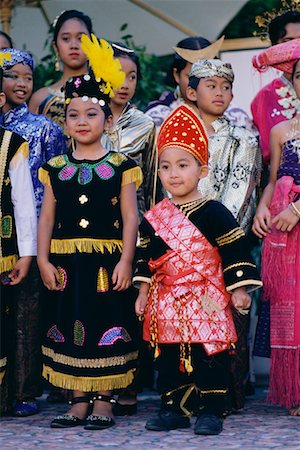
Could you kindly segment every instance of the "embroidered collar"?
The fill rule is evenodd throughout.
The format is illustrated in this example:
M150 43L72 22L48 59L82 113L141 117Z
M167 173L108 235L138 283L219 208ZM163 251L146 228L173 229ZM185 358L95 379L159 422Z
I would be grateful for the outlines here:
M6 126L15 121L24 120L23 116L28 115L29 111L28 107L26 103L21 104L23 105L17 106L17 107L10 110L6 113L4 115L4 122L5 126Z

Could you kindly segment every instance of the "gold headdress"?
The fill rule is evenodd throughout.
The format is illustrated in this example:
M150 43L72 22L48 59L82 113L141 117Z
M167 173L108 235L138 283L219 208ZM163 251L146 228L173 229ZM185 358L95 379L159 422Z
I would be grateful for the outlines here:
M114 57L113 49L109 43L104 39L100 39L100 43L94 34L91 35L92 41L87 35L83 34L81 38L82 45L82 49L89 61L89 63L93 71L96 81L101 84L101 88L99 87L102 92L110 97L114 97L114 90L122 86L125 80L125 74L122 70L122 67L120 61Z
M0 67L2 68L5 62L7 61L11 61L12 58L10 52L6 51L7 52L0 52Z
M278 10L273 8L271 11L267 11L260 16L256 16L255 22L262 31L260 32L254 32L254 35L261 37L262 40L268 39L269 36L268 33L270 23L276 18L290 11L300 12L300 0L281 0L281 8Z
M173 47L174 51L182 58L186 61L192 64L201 59L212 59L218 55L222 46L225 37L223 34L223 36L212 44L207 47L203 49L192 50L179 47Z

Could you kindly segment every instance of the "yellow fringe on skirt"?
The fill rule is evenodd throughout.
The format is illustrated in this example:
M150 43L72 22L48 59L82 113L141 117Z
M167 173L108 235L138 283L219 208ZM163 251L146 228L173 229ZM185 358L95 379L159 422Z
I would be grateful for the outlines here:
M53 385L62 389L77 390L84 392L94 392L102 390L109 390L125 388L131 384L134 378L135 369L130 369L127 373L123 374L114 375L98 377L78 377L54 371L52 368L44 364L42 376L49 381Z
M18 256L16 255L9 255L11 256L1 257L0 258L0 273L11 271L15 265L18 259Z
M87 253L98 252L102 253L106 250L111 254L116 250L122 251L122 240L106 240L87 238L74 238L72 239L51 239L50 252L54 254L70 254L78 252L83 253Z

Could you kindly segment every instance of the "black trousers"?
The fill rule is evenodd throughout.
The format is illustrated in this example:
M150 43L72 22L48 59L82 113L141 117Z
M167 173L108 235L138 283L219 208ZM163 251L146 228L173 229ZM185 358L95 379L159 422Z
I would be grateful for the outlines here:
M160 346L160 355L156 362L156 366L158 373L157 387L159 392L162 396L162 408L166 407L164 400L167 393L174 390L174 402L170 402L176 407L186 391L179 388L193 384L198 388L198 394L199 408L201 413L209 413L221 416L225 413L228 408L228 396L230 380L229 361L229 356L228 351L221 352L213 356L207 356L206 352L201 344L191 344L191 354L193 370L190 374L180 371L180 349L178 344L164 344Z

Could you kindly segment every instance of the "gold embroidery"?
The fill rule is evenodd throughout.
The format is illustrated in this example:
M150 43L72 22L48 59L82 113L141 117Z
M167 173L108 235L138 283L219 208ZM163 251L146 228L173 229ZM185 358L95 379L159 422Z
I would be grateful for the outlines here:
M112 153L107 160L109 162L110 162L116 166L122 165L120 164L128 159L127 158L127 157L121 153Z
M10 178L8 176L4 181L5 186L8 186L10 182Z
M228 389L213 389L209 390L200 390L200 392L202 395L211 394L226 394L228 393Z
M97 292L107 292L109 288L108 275L107 271L104 267L100 267L98 272L97 281Z
M118 199L115 195L111 200L112 205L114 206L118 203Z
M12 270L16 263L18 259L17 255L9 255L11 256L1 257L0 255L0 274L4 272L8 272L8 271Z
M63 155L60 155L50 159L48 162L48 163L51 167L60 168L64 166L67 162L67 156Z
M0 237L8 239L11 238L12 234L12 217L8 215L6 216L4 216L0 221L1 226L0 229Z
M118 220L117 219L114 223L114 227L117 229L119 229L120 225Z
M110 367L121 366L126 364L130 361L136 360L138 357L138 352L132 352L125 355L105 358L93 358L89 359L85 358L75 358L54 352L53 350L47 347L42 346L42 351L43 355L51 359L53 362L68 366L82 368L105 368Z
M228 266L222 271L225 272L231 269L242 266L249 266L255 268L256 268L256 265L252 263L248 262L239 262L241 263L236 263Z
M1 146L0 149L0 156L1 154L0 161L0 221L2 218L2 212L1 208L2 200L2 194L3 184L8 154L9 148L12 135L12 132L5 130L4 133ZM1 241L0 244L0 257L3 257Z
M216 243L219 245L217 246L222 246L227 245L239 239L244 236L245 236L245 232L240 228L238 227L236 228L235 228L229 232L217 238L216 239Z
M78 251L82 253L88 253L97 252L104 253L105 250L112 254L115 251L122 251L122 240L100 240L89 238L75 238L71 239L51 239L50 251L51 253L60 254L70 254L75 253Z

